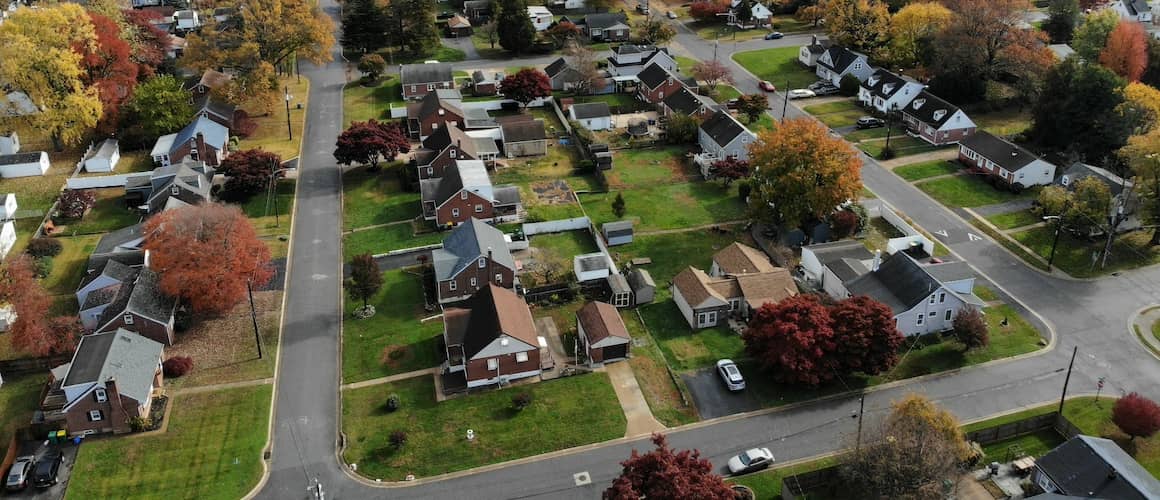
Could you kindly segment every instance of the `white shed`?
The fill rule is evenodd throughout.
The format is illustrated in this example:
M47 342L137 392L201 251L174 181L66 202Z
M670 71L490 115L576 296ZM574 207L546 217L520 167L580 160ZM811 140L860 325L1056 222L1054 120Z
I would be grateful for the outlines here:
M15 215L18 208L16 196L14 193L9 193L4 196L2 207L0 205L0 220L8 220L15 219Z
M50 166L50 162L47 152L41 151L40 152L24 153L20 153L5 155L0 155L0 178L8 178L34 176L42 175L47 171Z
M602 225L602 232L608 245L613 246L631 243L633 240L633 222L629 220L606 223Z
M573 104L568 110L571 119L580 123L586 128L593 131L607 130L612 128L611 111L608 102L597 102Z
M0 136L0 155L5 155L18 153L20 149L20 144L18 134L14 131L1 135Z
M8 330L16 318L16 315L11 304L6 304L0 307L0 332L4 332Z
M13 221L9 220L4 222L0 228L0 259L5 258L15 244L17 237Z
M577 281L581 282L606 279L610 274L610 265L608 257L602 252L578 255L574 257L574 271Z
M112 172L120 159L119 146L118 141L114 139L105 139L100 145L84 162L85 170L89 172Z

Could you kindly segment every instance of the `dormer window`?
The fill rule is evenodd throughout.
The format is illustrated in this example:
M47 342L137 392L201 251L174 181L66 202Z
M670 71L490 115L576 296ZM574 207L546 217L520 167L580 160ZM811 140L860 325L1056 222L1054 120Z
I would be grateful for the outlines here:
M446 115L445 114L445 110L443 109L439 109L437 114L440 116Z
M170 187L170 191L171 195L178 195L180 191L179 187L176 185L171 185Z
M126 325L133 325L134 323L134 318L132 314L127 313L123 315L123 323Z
M891 93L895 86L894 84L887 84L883 86L883 93L887 94Z
M925 103L926 99L924 98L919 98L914 100L912 104L912 108L916 110L921 108Z
M482 269L486 266L486 258L482 257L480 257L477 263L478 267Z
M195 161L199 160L199 154L197 149L196 148L192 148L189 154L191 159Z
M467 191L462 191L460 196L461 198L461 200L465 200L468 198L468 194Z
M451 148L449 151L449 157L453 159L457 157L457 151L455 148Z
M937 121L942 119L946 114L946 110L936 110L933 114L933 119Z
M867 83L868 85L872 87L876 85L880 80L879 78L875 76L876 77L871 77Z

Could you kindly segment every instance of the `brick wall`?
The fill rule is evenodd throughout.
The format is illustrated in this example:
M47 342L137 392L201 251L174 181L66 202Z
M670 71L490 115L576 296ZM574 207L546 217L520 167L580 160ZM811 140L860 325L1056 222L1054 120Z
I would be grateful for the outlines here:
M520 363L515 362L516 354L511 354L498 356L499 362L499 369L498 371L500 375L508 375L536 370L540 370L540 360L539 349L535 348L527 351L528 357L527 361ZM496 375L496 371L487 369L487 359L480 359L476 360L469 360L466 364L467 381L471 381L492 378Z
M476 194L468 191L460 191L441 206L437 208L436 221L440 226L449 222L456 225L464 222L472 216L485 221L494 217L494 208L491 202ZM475 205L480 205L482 209L481 213L475 211ZM467 199L463 199L461 194L467 192ZM452 213L458 208L458 217Z
M173 343L173 330L167 325L157 322L134 313L130 313L133 317L133 324L129 325L125 324L124 319L125 314L120 314L106 325L102 326L97 333L106 332L114 332L119 328L124 328L130 331L134 332L170 347Z

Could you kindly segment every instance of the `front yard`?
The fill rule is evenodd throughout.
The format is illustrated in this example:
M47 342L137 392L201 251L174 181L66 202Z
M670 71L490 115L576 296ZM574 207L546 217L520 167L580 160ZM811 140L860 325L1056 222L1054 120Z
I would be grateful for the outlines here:
M906 180L911 182L942 175L946 175L955 173L959 171L961 167L958 163L946 160L935 160L924 162L895 167L892 171L899 176Z
M737 196L736 186L724 187L716 183L702 182L692 182L645 188L636 188L604 193L581 194L580 198L585 210L597 225L607 222L624 219L636 220L636 231L643 231L685 228L743 219L746 207ZM622 194L625 201L625 217L617 217L610 206L618 194Z
M358 79L345 85L343 97L343 115L346 125L356 121L366 121L370 119L385 120L390 118L390 105L403 105L400 80L396 77L391 76L382 78L378 84L373 86L364 86Z
M735 39L741 41L761 39L767 34L773 31L779 31L787 34L806 31L814 28L811 23L799 21L793 15L779 15L772 17L770 28L757 28L745 30L737 30L723 23L713 22L691 21L685 25L692 30L701 38L705 40L719 40L723 43L727 41L731 42Z
M407 474L426 477L618 438L624 435L626 421L607 374L593 373L497 390L476 393L442 402L436 402L434 381L429 375L384 385L343 391L343 430L348 438L344 458L345 462L358 464L358 472L365 477L387 481L402 481ZM532 403L521 411L513 409L511 397L526 392L532 396ZM406 432L406 444L397 448L390 444L389 437L394 431ZM401 406L392 413L384 407L389 394L398 394ZM470 442L464 437L468 429L474 430L475 438Z
M629 361L641 390L655 419L668 426L673 427L698 421L699 417L695 406L690 400L687 405L684 400L690 398L682 380L678 377L672 376L663 355L656 344L655 339L647 334L643 324L634 311L624 310L620 314L635 343L632 348L633 356Z
M399 171L410 166L400 162L395 162L376 172L371 172L365 167L357 167L346 170L343 175L344 218L344 230L412 219L420 215L420 196L418 192L404 191L400 184Z
M938 201L950 208L973 207L1002 203L1017 200L1027 200L1034 199L1038 193L1038 189L1027 189L1018 195L1009 191L999 189L984 182L980 176L974 175L959 175L951 177L942 178L916 183L917 187Z
M760 79L769 81L780 87L788 82L789 88L803 88L818 80L814 71L801 64L797 59L799 46L792 46L743 52L734 54L733 59L742 66Z
M809 113L826 125L831 128L840 128L854 125L860 117L868 115L868 111L860 107L851 99L807 106L802 109L806 112Z
M904 134L903 131L896 127L893 131L893 135L890 138L890 147L894 152L895 157L907 156L925 153L940 150L949 149L954 146L934 146L921 139ZM875 139L861 142L858 147L872 157L878 158L887 145L885 139Z
M303 138L305 118L309 93L309 79L281 78L279 87L284 87L291 96L289 118L294 131L292 140L287 130L287 117L284 103L280 99L267 115L258 110L247 109L257 126L256 130L247 138L240 141L239 146L240 150L259 148L278 154L284 161L299 156L301 144Z
M1106 242L1105 238L1095 238L1090 242L1062 231L1056 246L1054 260L1054 266L1074 277L1081 278L1093 277L1117 271L1136 268L1160 262L1160 247L1150 246L1151 231L1137 231L1118 236L1113 244L1111 253L1107 260L1107 267L1100 269L1098 260L1093 259L1093 255L1101 254ZM1055 230L1054 225L1050 226L1045 225L1013 233L1011 237L1029 248L1042 258L1046 259L1050 256Z
M39 407L41 391L47 381L47 372L29 375L5 378L3 386L0 390L0 449L6 450L12 435L15 430L28 424L34 411Z
M361 302L347 297L344 304L343 325L343 383L349 383L433 367L442 361L439 347L443 326L442 319L436 318L421 323L421 318L437 315L437 311L426 312L422 284L415 268L404 270L385 271L382 289L368 302L376 308L376 314L367 320L353 317L353 311L362 306Z
M165 382L169 388L184 388L261 379L273 376L278 345L283 292L279 291L254 291L254 299L262 345L263 358L258 358L248 301L237 305L231 312L218 317L195 318L189 329L178 333L178 343L166 349L166 357L187 356L193 359L195 365L189 373L179 378L169 378Z
M409 222L356 231L345 235L343 239L343 255L345 260L349 260L353 256L367 253L374 254L379 254L394 250L424 246L439 243L447 236L446 232L435 231L430 222L421 221L416 223ZM415 232L419 228L423 232Z

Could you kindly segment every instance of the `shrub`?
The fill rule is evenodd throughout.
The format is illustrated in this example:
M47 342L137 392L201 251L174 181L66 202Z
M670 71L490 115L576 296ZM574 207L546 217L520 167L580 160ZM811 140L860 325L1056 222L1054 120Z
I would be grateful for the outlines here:
M258 126L257 122L244 110L239 109L235 112L233 133L238 137L243 138L247 138L255 132Z
M401 405L400 398L397 394L393 393L388 396L386 403L386 408L389 412L393 412L398 410Z
M134 417L129 420L130 427L133 432L143 432L151 429L153 425L153 420L149 417Z
M748 197L752 190L752 185L747 181L743 180L738 183L738 191L739 197L744 203Z
M858 223L858 216L852 211L844 209L839 209L830 216L830 225L835 237L840 238L845 238L849 236L856 230Z
M53 265L53 258L49 256L44 256L35 259L35 271L37 276L42 279L47 277L52 273Z
M70 219L80 219L83 215L96 204L96 196L94 190L65 190L61 195L59 201L59 211L61 216Z
M857 225L855 233L860 233L866 230L870 218L866 209L861 203L854 203L846 206L845 209L854 213L857 217Z
M618 193L611 206L613 212L618 218L623 217L626 212L626 203L621 193Z
M163 362L163 372L165 377L175 378L183 376L191 371L193 367L193 361L191 357L185 356L175 356L168 359Z
M858 77L852 74L847 74L841 78L839 84L840 94L844 96L853 96L857 95L861 82Z
M1132 392L1116 401L1112 411L1112 420L1121 431L1128 435L1131 441L1138 437L1150 437L1160 429L1160 405L1136 393Z
M514 409L518 411L522 410L531 404L533 400L531 393L525 392L521 392L512 397L512 405Z
M406 443L407 439L407 432L400 430L395 430L390 434L389 441L392 446L396 448L400 448Z
M964 308L959 311L954 318L953 323L953 332L956 338L965 346L969 349L988 345L989 339L987 326L981 314L977 309L971 308Z
M26 252L34 258L49 257L53 257L59 255L63 248L62 243L58 240L51 238L40 237L32 240L27 244Z

